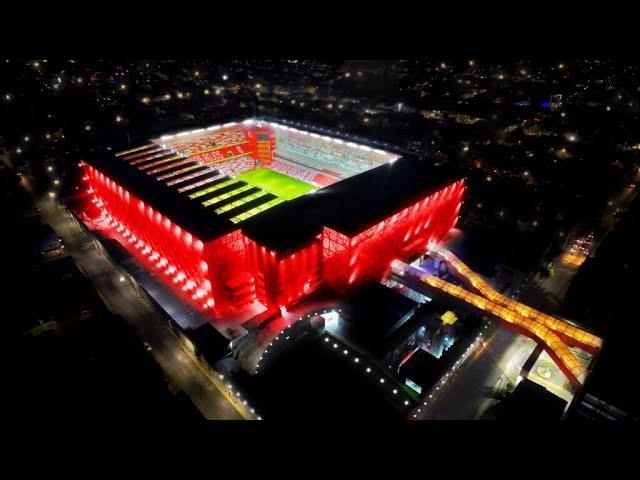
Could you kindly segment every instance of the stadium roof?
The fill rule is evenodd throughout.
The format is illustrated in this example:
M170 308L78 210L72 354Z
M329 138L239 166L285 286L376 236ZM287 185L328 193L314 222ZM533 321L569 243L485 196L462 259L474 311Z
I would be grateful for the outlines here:
M414 203L462 177L456 170L441 164L436 164L429 160L420 160L410 156L346 179L307 195L295 199L265 214L251 219L242 226L247 235L269 248L280 250L294 248L320 233L322 227L326 226L350 237L383 220L397 211Z
M218 237L238 227L225 217L214 215L199 202L193 202L187 197L163 183L158 182L153 178L123 162L117 161L109 151L91 158L88 162L132 194L169 218L174 222L204 242Z

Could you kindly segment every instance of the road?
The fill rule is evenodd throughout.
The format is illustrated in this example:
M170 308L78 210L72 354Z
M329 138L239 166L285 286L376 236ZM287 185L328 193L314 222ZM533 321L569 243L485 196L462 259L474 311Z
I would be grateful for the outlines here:
M65 249L69 252L81 271L92 281L101 297L109 309L115 314L120 314L138 333L141 339L149 343L152 348L152 355L164 371L168 379L179 389L185 392L205 418L212 420L243 420L242 416L191 357L183 351L180 341L171 330L165 320L165 314L158 309L128 274L111 260L100 243L80 225L74 217L51 199L46 198L35 202L41 210L43 219L63 238Z
M555 271L554 275L547 278L543 278L537 277L520 296L520 301L533 307L542 310L553 312L560 306L569 287L573 279L579 268L578 266L571 265L563 261L563 256L569 253L570 246L566 246L568 247L551 262Z
M494 321L487 328L482 330L484 340L456 371L448 382L429 399L427 407L421 406L421 420L466 420L477 419L491 406L497 402L492 393L495 386L500 384L504 387L508 382L515 383L522 367L537 344L532 340L516 333Z
M560 306L569 287L580 266L567 263L562 259L571 252L571 248L578 239L573 237L563 251L551 262L556 272L553 276L544 279L537 276L520 297L522 301L536 308L549 311L555 311ZM596 239L590 243L590 255L595 255L598 247L604 237L615 225L624 211L637 195L638 191L637 183L640 179L640 172L632 179L636 183L625 186L616 198L611 201L600 219L595 222L596 231L604 230L604 235L597 235ZM615 217L616 209L620 215Z

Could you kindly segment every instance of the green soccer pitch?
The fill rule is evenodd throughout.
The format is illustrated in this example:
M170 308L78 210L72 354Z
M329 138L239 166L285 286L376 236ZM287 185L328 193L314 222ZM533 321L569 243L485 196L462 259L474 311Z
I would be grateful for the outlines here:
M305 182L266 168L258 168L241 173L236 178L261 189L283 199L288 200L298 197L310 191L316 190L316 187Z

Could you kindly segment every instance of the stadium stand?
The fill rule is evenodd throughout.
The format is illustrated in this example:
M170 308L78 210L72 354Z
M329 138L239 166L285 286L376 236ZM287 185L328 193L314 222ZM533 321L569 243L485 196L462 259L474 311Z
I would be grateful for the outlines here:
M288 130L278 129L276 133L276 155L282 158L314 169L319 171L328 170L345 178L371 169L389 162L394 157L384 152L378 152L372 149L364 148L339 141L334 141L311 134L305 134Z
M313 180L317 172L306 167L289 162L283 159L277 159L272 162L270 166L271 169L278 172L298 179L308 183L314 183Z
M244 156L238 157L215 165L216 167L222 174L230 176L234 176L249 170L253 169L255 166L255 162L249 154Z

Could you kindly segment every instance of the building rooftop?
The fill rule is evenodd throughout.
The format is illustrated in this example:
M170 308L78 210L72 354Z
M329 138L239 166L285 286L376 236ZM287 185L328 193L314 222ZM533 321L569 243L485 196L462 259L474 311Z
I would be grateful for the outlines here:
M418 349L400 368L400 372L401 380L409 379L424 389L426 389L437 381L441 374L443 369L443 362L438 359L434 356L422 349Z
M230 351L229 340L220 334L209 322L193 330L187 330L187 335L195 346L197 354L201 356L213 367L217 361L224 357Z
M501 420L560 420L567 405L566 401L550 392L542 386L525 378L520 382L512 393L505 399L487 411L485 415Z

